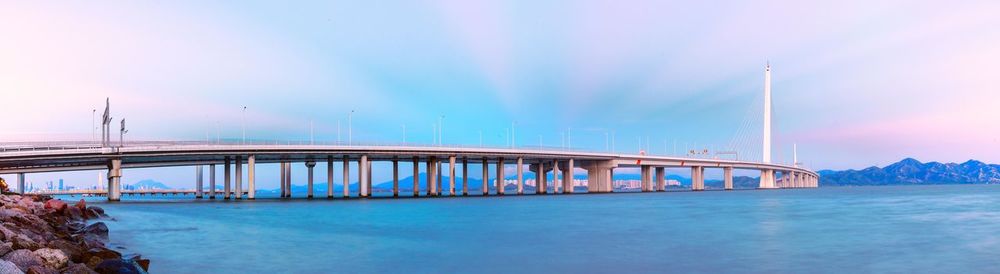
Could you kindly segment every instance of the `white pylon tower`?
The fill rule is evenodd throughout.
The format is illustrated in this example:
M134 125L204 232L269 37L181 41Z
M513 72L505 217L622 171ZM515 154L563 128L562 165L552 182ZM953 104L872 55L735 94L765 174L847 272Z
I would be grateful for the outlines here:
M771 163L771 82L771 70L768 61L765 68L764 99L763 115L764 119L763 124L763 146L762 162L766 164ZM775 174L773 170L762 170L760 178L759 188L775 188Z

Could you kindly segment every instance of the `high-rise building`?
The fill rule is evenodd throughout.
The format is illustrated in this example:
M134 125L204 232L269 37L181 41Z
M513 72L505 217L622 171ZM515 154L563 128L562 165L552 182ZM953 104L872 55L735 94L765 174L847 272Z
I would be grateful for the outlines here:
M64 180L60 178L59 181L58 186L58 190L64 190Z

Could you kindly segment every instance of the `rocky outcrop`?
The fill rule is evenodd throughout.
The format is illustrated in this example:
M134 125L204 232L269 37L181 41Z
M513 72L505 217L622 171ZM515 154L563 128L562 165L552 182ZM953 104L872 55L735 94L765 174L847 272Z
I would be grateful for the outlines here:
M138 255L123 256L119 253L106 247L108 240L108 228L104 223L96 220L106 216L102 208L89 206L83 200L71 205L64 201L42 196L26 196L3 193L0 197L0 263L0 273L146 273L150 261Z

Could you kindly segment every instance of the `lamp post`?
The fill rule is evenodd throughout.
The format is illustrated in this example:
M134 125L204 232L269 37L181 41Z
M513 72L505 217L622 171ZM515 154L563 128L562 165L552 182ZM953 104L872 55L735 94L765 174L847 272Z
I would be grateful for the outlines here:
M402 142L405 146L406 142L406 125L404 124L400 126L402 126Z
M438 126L438 135L437 142L438 140L438 145L441 146L443 145L443 140L442 142L443 136L443 118L445 117L444 115L440 115L439 117Z
M349 135L348 146L353 145L352 138L353 131L352 130L352 119L354 111L355 110L351 110L349 114Z
M246 145L246 139L245 120L245 111L247 107L245 106L243 106L241 112L241 120L242 140L242 144Z
M96 143L96 109L92 109L92 128L91 126L92 132L92 141Z
M512 121L511 123L511 127L510 146L512 149L516 147L515 142L515 129L516 121Z

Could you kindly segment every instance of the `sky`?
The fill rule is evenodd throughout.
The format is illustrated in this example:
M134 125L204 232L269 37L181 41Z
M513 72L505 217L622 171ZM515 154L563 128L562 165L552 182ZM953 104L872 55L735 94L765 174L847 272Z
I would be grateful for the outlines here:
M516 146L561 146L604 152L613 131L616 152L637 152L640 146L655 154L674 154L693 148L723 150L759 137L739 128L760 128L764 64L772 64L775 162L791 162L791 145L797 144L799 161L812 169L846 169L888 164L910 156L925 161L959 162L971 159L1000 163L1000 51L1000 1L329 1L282 3L270 1L90 1L84 2L2 1L0 13L0 100L7 118L0 125L0 141L92 140L94 109L99 119L105 98L111 97L112 117L127 119L129 140L178 140L239 139L244 123L249 139L330 142L347 138L348 113L352 111L352 139L360 143L391 143L406 142L431 143L436 122L442 120L442 143L471 145L484 144L504 146L512 124ZM189 167L132 171L126 182L152 177L183 182L194 176ZM93 171L80 174L31 174L37 180L66 177L97 178ZM731 149L758 151L759 141L752 144Z

